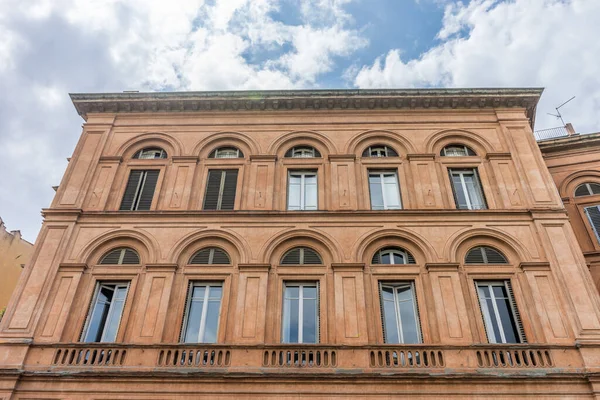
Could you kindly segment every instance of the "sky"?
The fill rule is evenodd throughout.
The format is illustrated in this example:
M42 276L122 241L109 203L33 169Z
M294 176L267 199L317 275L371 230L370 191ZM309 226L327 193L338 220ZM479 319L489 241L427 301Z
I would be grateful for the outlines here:
M67 93L95 92L278 89L458 87L545 87L536 118L536 130L562 125L548 113L571 96L577 97L560 110L581 134L600 130L600 0L585 0L277 0L0 0L0 215L9 230L20 230L25 239L34 241L42 224L40 209L48 207L54 195L52 186L58 185L81 132L82 119L76 113Z

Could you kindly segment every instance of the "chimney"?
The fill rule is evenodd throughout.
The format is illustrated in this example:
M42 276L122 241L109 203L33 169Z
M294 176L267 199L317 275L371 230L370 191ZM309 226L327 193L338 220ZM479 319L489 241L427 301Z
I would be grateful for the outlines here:
M574 128L571 123L567 123L565 126L566 130L567 130L568 136L570 136L577 135L577 134L574 129Z

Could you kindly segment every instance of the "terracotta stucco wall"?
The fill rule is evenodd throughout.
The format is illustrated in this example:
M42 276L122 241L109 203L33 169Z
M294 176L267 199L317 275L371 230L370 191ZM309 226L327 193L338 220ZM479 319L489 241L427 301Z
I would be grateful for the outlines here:
M28 263L33 251L33 245L22 238L19 231L8 232L0 218L0 275L3 277L0 280L0 310L6 307L15 288L24 266Z

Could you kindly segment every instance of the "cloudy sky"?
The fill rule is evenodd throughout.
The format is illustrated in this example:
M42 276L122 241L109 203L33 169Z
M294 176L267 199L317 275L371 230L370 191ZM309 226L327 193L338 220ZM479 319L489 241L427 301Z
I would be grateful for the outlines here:
M538 109L536 129L561 125L546 113L571 96L578 96L561 111L579 132L600 131L600 0L462 0L132 0L0 0L0 200L0 214L9 230L20 229L27 240L34 241L41 225L40 209L49 205L54 194L50 186L58 184L79 136L82 122L69 100L68 92L147 91L322 88L481 87L540 86L547 88Z

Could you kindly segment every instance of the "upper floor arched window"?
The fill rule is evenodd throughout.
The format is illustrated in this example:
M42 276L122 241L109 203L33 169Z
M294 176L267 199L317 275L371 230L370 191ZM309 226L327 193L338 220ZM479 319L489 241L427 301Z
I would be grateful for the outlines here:
M584 183L578 186L575 191L575 197L587 196L600 194L600 184L588 182L589 183Z
M476 153L472 149L467 146L460 144L450 144L443 148L440 153L441 156L449 156L453 157L468 156L476 156Z
M314 250L310 248L306 247L297 247L292 249L285 253L281 260L281 265L316 265L323 264L322 260L319 254Z
M506 257L499 251L491 247L483 246L479 246L471 249L467 254L465 258L465 264L508 264Z
M202 264L206 265L219 264L231 264L230 258L228 254L223 250L219 248L215 247L209 247L200 250L193 255L190 260L188 264Z
M104 265L119 265L136 264L140 264L140 259L138 253L134 250L130 248L126 247L121 247L112 250L105 254L101 259L99 264Z
M221 147L214 150L209 154L209 158L243 158L244 156L242 152L242 151L237 148L233 147Z
M388 146L384 145L373 145L366 148L362 153L362 157L397 157L398 153L392 148Z
M303 145L301 146L295 146L288 150L285 154L285 158L308 158L321 157L320 151L311 146Z
M401 248L395 247L387 247L379 250L374 254L371 263L374 264L385 264L389 265L404 264L416 264L415 260L411 253Z
M133 158L136 159L163 159L167 158L167 154L165 150L155 147L151 147L153 148L145 148L138 151L134 154Z

